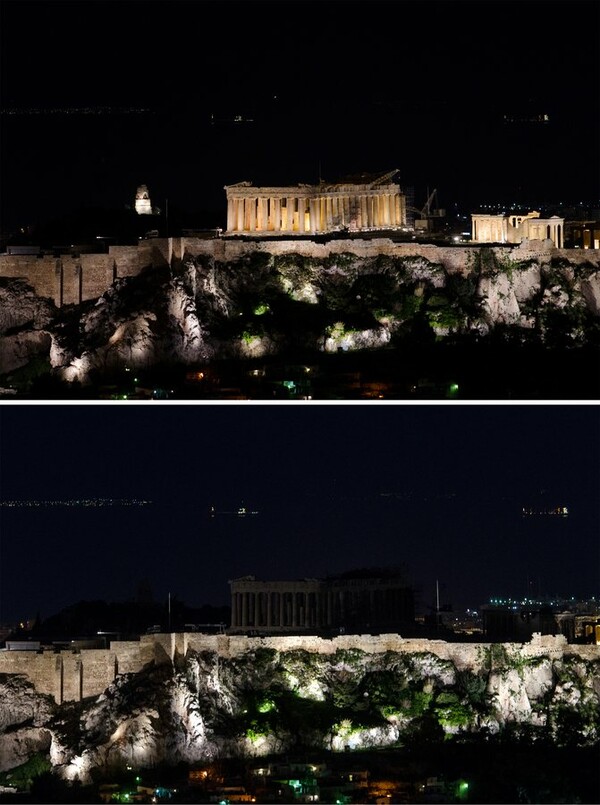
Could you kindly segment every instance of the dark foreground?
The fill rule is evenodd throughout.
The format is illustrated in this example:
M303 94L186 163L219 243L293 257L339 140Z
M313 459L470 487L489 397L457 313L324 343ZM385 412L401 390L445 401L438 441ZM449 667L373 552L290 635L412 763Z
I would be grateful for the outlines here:
M151 802L191 803L230 802L281 803L306 802L335 803L530 803L596 803L600 801L599 747L562 747L530 742L523 736L516 738L477 740L466 743L432 740L392 750L346 752L342 754L306 752L297 756L223 760L212 763L116 771L88 786L66 785L46 771L32 781L28 792L0 795L0 802L43 803Z
M416 345L384 350L327 354L320 352L298 352L258 359L216 361L208 365L188 366L173 364L134 369L119 369L94 375L87 385L63 383L51 374L47 365L36 371L34 367L14 372L0 384L6 388L11 386L11 399L202 400L472 400L513 400L536 401L600 399L600 345L573 347L487 342L481 343Z

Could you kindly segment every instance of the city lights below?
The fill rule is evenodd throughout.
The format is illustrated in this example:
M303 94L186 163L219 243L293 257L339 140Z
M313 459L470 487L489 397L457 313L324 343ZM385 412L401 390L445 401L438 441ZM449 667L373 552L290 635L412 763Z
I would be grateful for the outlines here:
M489 604L493 606L504 607L515 609L525 606L544 606L557 607L565 609L576 607L580 609L587 608L596 611L598 606L595 596L585 599L579 599L574 596L569 597L556 596L552 597L532 597L514 598L510 597L500 598L489 598Z
M100 507L139 506L151 505L153 501L134 498L121 499L103 498L83 498L81 499L66 499L62 500L58 499L42 500L0 500L0 507L9 508L36 508L69 507L100 508Z

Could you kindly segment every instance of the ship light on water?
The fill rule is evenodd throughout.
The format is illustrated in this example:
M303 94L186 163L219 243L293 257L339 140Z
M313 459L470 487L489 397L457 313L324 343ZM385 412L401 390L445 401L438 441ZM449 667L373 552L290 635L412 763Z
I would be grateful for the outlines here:
M559 507L549 508L523 507L522 510L522 516L554 516L567 517L569 513L569 510L567 506L557 506Z

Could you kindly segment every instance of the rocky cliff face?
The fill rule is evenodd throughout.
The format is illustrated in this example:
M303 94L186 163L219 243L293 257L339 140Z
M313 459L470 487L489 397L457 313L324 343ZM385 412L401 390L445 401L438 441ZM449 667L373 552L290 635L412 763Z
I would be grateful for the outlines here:
M354 648L323 656L302 650L282 651L260 648L228 660L211 652L190 651L172 665L149 665L142 673L122 675L99 697L55 707L19 677L4 677L2 692L2 730L0 736L0 771L16 767L34 753L47 752L55 772L67 780L89 782L94 770L113 771L129 764L139 769L158 763L206 761L221 757L249 757L309 748L338 751L400 745L419 735L460 741L464 735L504 733L527 735L530 739L551 738L556 745L594 745L600 737L600 662L568 657L556 659L507 653L502 646L482 647L478 673L426 652L371 654Z
M338 253L320 258L289 254L250 253L233 263L219 263L214 257L189 255L171 267L151 268L139 275L118 280L99 300L57 310L46 300L38 299L22 280L2 280L0 374L26 365L35 356L45 356L60 378L86 382L92 373L120 367L142 368L165 362L199 365L218 359L260 357L283 353L292 348L331 352L387 348L409 344L414 338L455 339L468 335L484 338L500 327L520 339L567 346L583 344L598 338L600 306L600 268L595 262L569 262L562 256L540 258L516 252L514 259L502 258L489 249L471 250L459 271L418 256L396 257L382 254L374 258Z
M48 752L53 734L44 727L53 719L56 707L51 699L37 694L33 688L22 676L1 674L0 682L0 771L16 767L26 762L30 756L40 751Z
M49 356L52 340L50 330L57 311L50 301L37 297L31 287L24 281L19 279L11 280L0 278L0 376L14 369L28 364L38 356L45 358Z

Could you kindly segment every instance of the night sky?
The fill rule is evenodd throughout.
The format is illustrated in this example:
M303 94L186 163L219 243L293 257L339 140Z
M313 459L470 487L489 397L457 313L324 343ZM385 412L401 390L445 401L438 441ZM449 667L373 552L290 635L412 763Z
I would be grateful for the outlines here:
M359 567L406 565L423 607L435 601L435 579L439 579L442 599L458 607L477 607L493 596L522 596L528 593L586 597L599 594L600 456L600 416L596 405L493 405L245 404L117 405L5 405L0 408L0 499L26 501L95 498L143 498L153 503L142 507L0 508L0 622L52 614L80 600L133 601L140 582L149 581L156 601L165 601L169 593L190 606L229 604L228 580L248 573L263 579L317 578ZM568 506L569 517L521 517L522 506L549 507ZM245 517L223 514L211 519L208 512L213 504L220 513L244 507L259 514Z
M423 207L428 191L436 187L441 207L468 212L481 203L599 202L600 5L596 2L537 0L469 2L462 0L323 1L129 0L1 0L1 220L3 233L87 206L120 209L133 202L137 185L147 183L154 206L197 212L199 222L224 225L226 208L223 185L248 180L257 185L332 182L351 174L399 169L401 184L414 188L416 206ZM548 124L517 122L547 113ZM254 122L227 123L237 116Z

